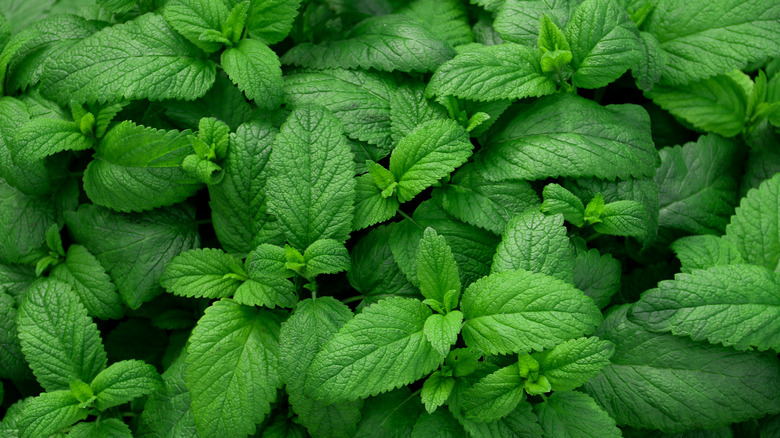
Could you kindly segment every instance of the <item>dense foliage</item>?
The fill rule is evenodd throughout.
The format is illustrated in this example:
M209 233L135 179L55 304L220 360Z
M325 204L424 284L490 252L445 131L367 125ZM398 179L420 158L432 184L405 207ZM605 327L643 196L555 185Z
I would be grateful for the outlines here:
M610 438L615 437L780 437L780 32L780 4L775 0L58 0L0 0L0 252L0 437L434 437Z

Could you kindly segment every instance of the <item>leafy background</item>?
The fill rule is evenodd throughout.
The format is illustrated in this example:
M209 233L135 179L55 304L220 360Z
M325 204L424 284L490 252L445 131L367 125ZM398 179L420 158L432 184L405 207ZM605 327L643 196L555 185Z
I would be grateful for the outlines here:
M771 0L412 0L0 0L0 265L0 437L394 436L433 437L772 437L780 435L780 149L780 4Z

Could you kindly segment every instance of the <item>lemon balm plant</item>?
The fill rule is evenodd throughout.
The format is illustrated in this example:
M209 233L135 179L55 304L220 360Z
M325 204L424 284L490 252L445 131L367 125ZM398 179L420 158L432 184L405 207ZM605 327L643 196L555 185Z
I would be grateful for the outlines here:
M772 0L555 0L41 0L0 2L0 437L483 437L578 438L702 436L769 437L780 432L780 134L780 6Z

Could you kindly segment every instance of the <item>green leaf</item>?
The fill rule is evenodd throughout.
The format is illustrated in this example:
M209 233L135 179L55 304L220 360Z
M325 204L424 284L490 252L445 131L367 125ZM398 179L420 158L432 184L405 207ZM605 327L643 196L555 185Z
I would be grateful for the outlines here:
M565 220L580 228L584 223L583 219L585 208L581 200L565 188L557 184L547 184L543 190L543 201L541 205L541 211L548 214L562 214Z
M621 288L621 262L608 253L603 255L596 249L590 249L589 251L580 253L575 257L573 268L574 274L573 283L576 287L584 292L587 296L591 297L599 308L603 308L609 305L612 296L616 294Z
M131 11L136 5L136 0L97 0L96 2L102 7L109 11L119 14Z
M546 1L530 0L505 0L496 13L494 27L504 40L526 45L532 47L536 45L538 40L540 18L542 14L546 14L559 28L563 29L579 4L580 0L550 0Z
M35 195L41 195L51 191L51 176L43 161L26 164L14 162L13 158L14 133L31 119L26 105L22 101L9 97L2 97L0 101L0 175L10 185L17 188L26 194Z
M780 410L780 401L776 396L780 388L780 365L774 355L737 351L719 346L695 342L688 338L648 332L641 327L642 321L632 322L625 316L630 310L628 306L616 308L600 327L597 336L615 343L616 349L610 365L585 385L586 392L621 425L629 425L633 427L658 429L670 433L699 428L713 429Z
M18 336L17 315L17 311L14 300L11 295L7 294L3 288L0 288L0 378L18 381L29 379L32 377L21 348L20 340ZM2 426L0 426L0 433L2 430Z
M737 189L738 167L738 149L735 143L714 135L701 136L697 142L660 150L662 166L657 169L655 180L659 188L659 226L699 234L720 234L724 231L729 218L738 199Z
M761 184L758 189L751 189L741 202L731 219L731 223L726 228L726 236L737 248L745 261L749 263L763 266L780 273L780 225L778 224L780 216L780 174L775 176Z
M406 202L412 199L422 191L450 173L470 157L473 147L465 130L452 120L433 120L420 125L400 141L391 156L389 169L393 174L398 184L398 198L400 202Z
M342 242L346 240L352 228L354 193L354 164L351 152L342 134L340 123L324 108L312 106L295 109L290 115L277 136L269 162L272 173L267 185L269 209L276 216L288 242L297 249L304 249L317 240L330 238Z
M244 39L234 48L230 48L224 51L221 56L221 64L225 71L234 83L246 94L247 98L255 101L260 108L275 109L281 104L283 95L283 82L280 62L275 52L263 44L254 40Z
M750 97L746 92L743 86L743 82L751 82L749 76L737 70L729 73L687 84L683 87L658 85L645 93L656 104L677 117L685 120L695 127L708 132L712 132L727 137L732 137L742 132L749 117L748 110L748 101Z
M509 43L499 45L482 47L458 55L438 68L429 82L427 94L441 96L452 95L460 98L484 101L507 99L513 100L528 97L537 97L556 92L556 85L541 72L539 52L531 47Z
M490 354L503 354L554 347L558 343L592 332L602 319L601 314L591 299L569 284L544 274L520 270L496 273L477 281L465 290L461 304L465 319L463 335L467 345L477 347Z
M707 269L711 267L722 265L739 264L745 263L743 259L734 243L725 237L718 237L710 235L701 235L699 236L689 236L678 239L670 245L670 249L675 252L682 265L680 269L682 273L690 273L698 269Z
M69 390L59 390L41 394L25 403L17 420L20 438L33 438L50 436L80 420L86 419L88 415L88 410L80 407L80 402L73 396Z
M430 299L434 299L442 303L447 292L454 289L459 295L461 286L457 265L445 238L437 234L433 228L427 228L419 245L417 253L417 277L420 284L420 289L423 296Z
M502 233L510 219L528 209L539 206L539 198L528 182L520 180L509 180L494 182L487 179L481 174L475 171L473 166L465 165L456 172L449 183L440 188L435 188L431 197L448 213L465 222L485 229L497 234Z
M572 77L572 84L577 87L593 89L603 87L616 80L628 70L638 63L643 55L639 44L637 27L620 4L614 0L605 1L599 0L584 0L567 23L565 31L567 40L571 43L572 59L571 64L575 71Z
M472 437L501 438L509 436L515 436L525 438L542 438L542 430L537 421L537 417L533 412L531 403L523 401L518 404L517 408L504 417L494 422L479 422L466 418L465 416L456 414L458 421Z
M345 134L351 138L377 145L384 150L389 152L391 144L390 132L391 126L391 100L395 99L396 81L390 74L372 71L333 69L334 70L307 71L285 75L284 81L285 103L294 107L312 103L326 107L342 122ZM404 106L404 111L410 110Z
M191 297L224 298L232 296L242 283L241 277L247 278L239 260L232 256L216 249L194 249L179 254L165 266L165 270L160 278L160 284L170 292L180 296Z
M663 0L658 2L643 27L657 37L668 58L661 80L662 85L679 85L727 72L735 68L741 69L751 62L763 59L768 56L777 56L780 45L780 7L773 0L752 0L748 1L726 0L715 3L704 0L689 1L679 0Z
M185 379L186 375L186 349L162 375L164 389L151 394L144 405L144 409L141 413L137 436L146 438L164 436L174 436L178 435L195 437L199 436L195 427L191 407L191 400Z
M454 378L447 376L443 376L437 371L430 375L423 384L420 395L427 412L431 414L437 410L437 408L445 403L449 397L456 383Z
M250 122L253 116L251 107L242 92L236 88L226 75L218 75L213 86L204 96L193 101L165 101L161 103L164 109L165 116L181 126L195 130L203 117L214 117L226 123L234 130L238 128L240 124Z
M285 278L294 275L285 265L287 260L285 248L268 244L261 244L247 256L246 269L253 278Z
M606 204L598 218L598 222L594 224L593 229L597 232L604 234L619 236L642 236L646 231L644 224L644 219L647 213L643 204L636 201L628 200L617 201Z
M199 238L194 220L194 210L185 206L179 206L162 209L156 209L150 212L128 215L113 213L108 210L90 205L83 205L76 211L65 213L65 220L75 242L81 244L89 250L106 270L114 281L124 302L134 310L163 291L158 282L165 267L179 253L199 246Z
M72 100L79 102L102 100L134 100L147 98L151 100L174 99L190 100L203 96L214 83L216 71L215 64L204 57L203 53L178 34L159 15L147 14L125 23L106 28L75 44L52 60L41 82L42 93L62 103Z
M68 434L68 437L79 438L98 438L102 437L123 438L133 438L132 430L121 420L114 418L108 418L90 422L80 422L73 427Z
M169 24L193 44L210 53L219 50L223 44L201 40L201 35L210 30L221 31L222 25L227 19L230 13L224 1L220 0L171 0L166 3L162 11L162 15Z
M462 312L456 310L450 312L445 315L439 314L434 314L426 319L423 330L426 338L436 351L445 356L450 350L451 346L455 344L462 327L463 320L463 316Z
M266 44L274 44L284 39L288 34L292 28L295 17L298 15L298 10L301 0L252 0L251 5L252 12L247 22L246 28L252 38L257 39ZM238 3L238 0L228 0L228 3L233 4Z
M346 274L351 286L363 295L365 304L371 304L383 298L394 296L418 296L418 291L407 279L396 263L390 247L391 235L394 225L375 227L367 235L360 239L350 252L352 269Z
M592 101L567 93L537 99L534 103L517 105L513 114L503 116L491 131L482 149L475 156L475 164L481 173L492 180L513 179L541 179L560 176L610 178L608 179L652 176L659 160L650 135L649 117L641 107L630 105L611 105L604 107Z
M10 185L0 178L0 260L9 263L16 263L24 261L25 257L35 253L45 242L46 231L51 224L55 223L55 205L49 199L26 195Z
M458 423L449 411L441 409L434 412L424 413L418 418L411 435L411 438L464 438L468 435Z
M463 4L456 0L416 0L400 11L401 14L417 21L426 27L440 39L448 42L452 47L473 42L474 38L467 18L466 9Z
M229 299L222 299L209 307L192 332L187 352L187 382L192 400L192 410L196 426L202 436L226 435L235 436L254 433L255 427L270 410L270 403L274 401L281 383L278 361L279 353L279 331L282 318L280 314L267 310L240 305Z
M29 164L61 151L70 150L78 151L92 148L92 140L83 135L75 123L65 120L49 118L38 118L32 120L19 128L14 136L13 155L14 161L23 164Z
M424 322L432 314L429 308L417 300L402 298L390 298L366 308L354 318L346 323L315 357L308 371L306 389L316 398L338 401L375 395L412 382L437 368L444 357L433 349L423 333Z
M402 387L388 393L367 399L361 413L361 419L354 437L385 436L392 437L407 437L411 435L417 419L422 411L422 407L408 388Z
M557 392L541 403L533 406L545 435L563 438L590 438L596 436L606 438L618 438L623 436L621 430L616 427L615 421L586 394L574 391L570 392Z
M732 346L738 350L747 350L754 346L760 350L774 349L780 351L780 342L775 335L780 328L780 280L775 273L763 267L745 264L736 265L716 266L706 270L696 270L688 274L683 273L676 275L674 280L663 281L658 284L658 288L645 292L633 309L632 315L637 315L647 328L656 331L670 331L676 335L687 335L698 341L706 340L712 343L721 343L726 346Z
M557 25L546 14L542 14L540 18L539 35L537 43L539 50L543 55L547 52L564 51L571 52L571 47L565 35ZM571 61L571 53L569 53L569 59L567 62Z
M350 257L346 248L343 244L332 239L323 239L313 242L306 250L304 255L306 266L306 277L311 278L321 274L334 274L343 271L348 271L351 267Z
M190 142L187 137L188 131L165 131L148 128L126 121L111 129L101 141L96 150L95 158L88 166L84 174L84 185L86 193L94 203L119 211L127 212L147 210L180 202L192 195L200 188L200 184L189 176L181 169L180 165L185 156L191 152Z
M510 414L524 398L523 381L517 363L498 370L483 378L463 394L465 399L462 405L467 417L482 422L491 422L496 421Z
M116 293L116 287L112 282L106 271L94 255L89 252L83 245L73 244L69 247L64 263L58 265L50 272L50 277L63 282L69 284L87 310L90 316L102 319L120 319L124 312L120 296Z
M216 235L227 252L247 253L261 243L283 243L276 219L267 212L267 197L266 187L268 175L267 165L271 153L273 142L278 131L266 122L255 121L240 125L230 137L230 145L222 165L224 176L220 184L208 186L213 225Z
M364 174L356 178L356 194L354 220L353 219L352 230L359 230L394 217L400 205L396 197L392 196L388 197L383 196L383 191L376 184L372 175L368 174Z
M429 120L446 118L446 112L443 107L426 98L425 93L425 84L413 82L404 84L397 89L392 95L390 102L390 121L392 140L398 142L412 131L419 125Z
M246 281L237 289L233 298L237 303L249 306L265 306L271 308L278 307L294 307L297 300L294 284L285 278L253 277Z
M19 335L23 352L39 383L48 391L69 389L70 382L74 380L89 382L106 367L106 356L97 327L88 315L86 310L81 304L77 295L66 284L52 280L36 283L26 292L24 301L20 307L17 319Z
M646 92L651 91L663 74L663 70L667 61L667 55L663 50L657 38L651 33L639 31L639 44L642 54L637 64L632 67L632 74L635 79L637 87Z
M441 64L454 56L455 52L447 42L439 39L424 26L416 21L400 15L386 15L368 18L355 25L342 39L326 41L316 45L309 43L302 43L295 46L282 57L282 63L322 69L337 68L358 69L375 69L385 71L422 72L433 71Z
M594 337L570 340L560 344L551 350L532 355L539 363L540 368L539 372L550 382L553 391L566 391L577 388L600 373L601 369L610 364L609 359L614 354L615 346L610 342Z
M510 220L495 253L491 270L492 273L521 269L532 272L538 272L553 276L569 283L573 283L573 265L574 255L569 246L569 241L566 228L563 224L563 216L559 215L547 216L538 211L528 210Z
M101 411L130 401L138 397L149 394L162 389L163 383L155 367L139 360L127 360L114 363L95 377L91 384L91 388L96 397L95 407Z

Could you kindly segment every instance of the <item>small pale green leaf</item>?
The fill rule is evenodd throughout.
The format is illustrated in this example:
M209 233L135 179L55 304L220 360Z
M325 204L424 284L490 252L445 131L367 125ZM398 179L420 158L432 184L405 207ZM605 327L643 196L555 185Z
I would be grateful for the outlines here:
M606 203L599 217L599 221L593 225L593 229L597 232L604 234L620 236L642 236L646 231L644 224L644 219L646 215L646 211L644 205L636 201L628 200Z
M548 214L562 214L565 220L580 228L583 224L583 217L585 208L581 200L568 190L561 186L555 183L546 185L543 191L543 201L541 205L541 211Z
M424 325L424 332L427 339L436 351L446 356L450 349L456 342L462 326L463 320L463 316L462 312L456 310L450 312L445 315L439 314L434 314L427 318Z
M433 228L427 228L419 245L417 253L417 278L420 284L420 290L424 297L436 300L443 303L447 292L454 289L459 295L461 288L461 284L457 265L445 238L437 234Z
M205 41L199 37L205 32L212 31L221 31L222 24L229 17L229 11L224 1L220 0L169 0L161 11L163 16L169 24L192 43L207 52L215 52L221 47L220 43Z
M346 248L343 244L332 239L324 239L313 242L304 253L304 257L306 265L306 275L310 278L322 274L334 274L343 271L348 271L351 267L349 254Z
M383 192L376 184L371 174L365 174L356 178L356 194L354 220L352 226L353 230L359 230L394 217L400 205L396 197L392 196L387 197L383 196Z
M262 306L273 308L277 306L282 307L293 307L297 301L297 297L295 293L295 286L292 282L285 278L271 278L262 276L260 277L253 277L241 284L236 291L233 298L237 303L249 306Z
M446 376L442 376L438 371L430 375L423 384L420 395L427 412L432 414L437 408L445 403L449 397L454 387L456 382L454 378Z
M614 345L609 341L601 340L596 337L591 337L571 340L560 344L550 350L532 355L539 363L539 371L550 383L553 391L566 391L577 388L600 373L601 369L610 364L609 359L614 353Z
M464 393L465 399L462 406L467 417L480 422L491 422L496 421L511 413L524 398L523 379L520 375L518 365L514 364L498 370L481 379L470 389Z

